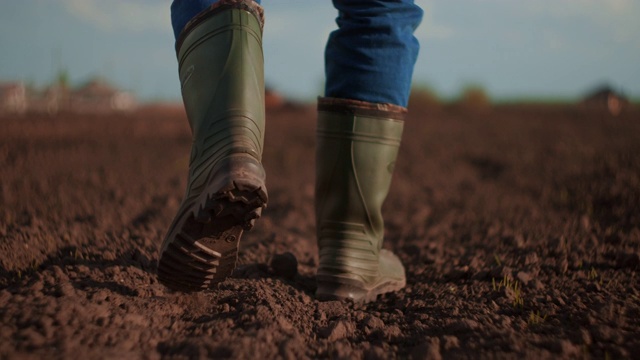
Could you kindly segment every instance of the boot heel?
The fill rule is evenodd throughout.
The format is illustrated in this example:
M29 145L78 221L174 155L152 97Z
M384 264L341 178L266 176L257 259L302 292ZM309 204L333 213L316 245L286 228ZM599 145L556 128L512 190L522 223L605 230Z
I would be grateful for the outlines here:
M174 290L190 292L210 288L230 276L236 266L239 244L243 231L251 229L256 219L260 217L262 209L266 206L267 195L264 186L259 186L238 180L230 182L220 190L208 196L204 205L200 205L196 202L187 207L186 211L180 211L185 216L176 222L166 240L158 265L158 278L161 283Z

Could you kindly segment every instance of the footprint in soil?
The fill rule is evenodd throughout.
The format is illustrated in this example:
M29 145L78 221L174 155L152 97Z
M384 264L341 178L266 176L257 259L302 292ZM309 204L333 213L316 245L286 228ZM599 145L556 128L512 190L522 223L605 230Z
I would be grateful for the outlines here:
M256 279L277 277L283 279L290 285L309 294L315 294L316 285L314 277L301 275L298 271L298 261L294 254L290 252L286 252L273 255L269 260L269 264L257 263L239 265L232 275L233 278L248 279Z

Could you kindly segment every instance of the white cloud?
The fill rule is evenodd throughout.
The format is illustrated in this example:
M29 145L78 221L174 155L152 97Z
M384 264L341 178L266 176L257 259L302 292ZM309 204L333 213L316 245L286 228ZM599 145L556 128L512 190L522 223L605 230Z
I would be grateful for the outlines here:
M419 0L415 2L424 10L424 16L421 24L416 31L415 36L421 42L436 39L440 40L444 39L448 39L454 36L455 32L452 27L442 24L434 20L436 17L434 16L435 6L435 1L431 0Z
M63 0L62 3L69 13L78 18L104 31L114 32L119 31L136 31L157 30L169 32L171 30L170 15L170 0L147 2L140 0L111 0L107 1L99 0Z
M635 46L640 46L640 42L637 35L640 34L640 1L636 0L538 0L534 1L526 2L527 9L533 13L563 19L577 18L586 20L606 31L609 35L611 39L617 42L624 42L635 43ZM524 2L522 3L518 2L516 6L525 6Z
M552 50L558 50L567 48L567 43L563 36L556 32L549 30L542 30L542 34L547 47Z
M538 13L545 14L556 17L579 17L589 19L600 22L606 20L614 18L625 18L629 16L636 15L639 8L636 0L539 0L523 4L518 3L517 6L524 6L534 13Z
M326 2L310 4L304 4L305 6L272 8L267 0L265 6L265 37L269 37L270 41L282 43L295 43L304 44L310 47L323 47L328 37L329 33L337 27L334 20L337 13L330 3Z

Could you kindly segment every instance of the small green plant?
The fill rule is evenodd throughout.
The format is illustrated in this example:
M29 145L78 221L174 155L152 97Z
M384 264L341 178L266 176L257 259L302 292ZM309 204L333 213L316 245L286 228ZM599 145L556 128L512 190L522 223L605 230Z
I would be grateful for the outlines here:
M502 265L502 263L500 259L500 258L497 253L494 253L494 259L497 265L500 266Z
M524 308L524 299L522 295L521 286L519 281L511 279L509 276L505 275L500 282L496 282L495 278L492 278L492 286L494 291L499 291L504 288L507 289L513 293L513 300L512 304L514 308Z
M70 84L70 77L69 73L67 69L60 69L56 75L55 84L63 88L69 88Z
M604 284L604 280L603 277L598 274L598 273L593 266L591 268L587 274L587 278L590 280L595 282L602 286ZM611 283L611 280L610 279L608 285L612 284Z
M69 255L72 256L75 261L79 260L84 260L85 258L82 252L77 248L73 249L75 250L69 252Z
M524 306L524 299L522 296L520 284L517 280L514 284L514 288L513 290L514 292L513 307L522 309Z
M530 325L538 325L544 323L547 317L547 315L542 315L541 317L540 311L535 312L531 311L529 316L528 323Z
M493 290L498 291L502 289L503 288L508 288L512 289L514 288L514 284L518 283L518 281L515 281L508 276L506 274L500 282L496 282L495 278L492 278Z

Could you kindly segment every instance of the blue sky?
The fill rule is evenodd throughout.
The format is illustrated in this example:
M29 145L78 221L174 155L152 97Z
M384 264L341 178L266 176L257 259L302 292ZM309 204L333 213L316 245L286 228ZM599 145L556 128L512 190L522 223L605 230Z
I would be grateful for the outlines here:
M635 98L640 96L640 0L416 0L425 11L425 19L416 34L421 43L421 51L414 74L414 85L427 84L445 96L454 96L470 83L483 85L494 98L543 97L577 97L592 87L605 82ZM21 80L40 86L49 83L61 67L69 71L72 83L79 83L95 75L106 77L120 87L134 91L143 99L179 99L180 95L169 15L170 0L9 0L0 2L0 80ZM266 83L293 99L310 100L321 94L323 81L323 51L327 36L335 27L336 12L328 0L263 0L266 16L264 42Z

